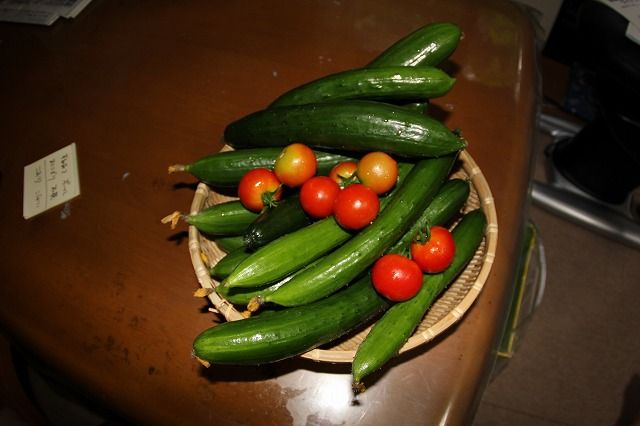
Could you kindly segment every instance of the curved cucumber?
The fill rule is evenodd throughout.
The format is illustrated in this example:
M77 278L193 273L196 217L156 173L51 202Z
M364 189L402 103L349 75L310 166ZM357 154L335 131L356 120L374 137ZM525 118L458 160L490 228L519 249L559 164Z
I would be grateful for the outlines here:
M297 230L312 223L311 218L303 211L298 195L293 195L280 200L276 206L265 210L247 227L244 236L244 241L245 247L249 250L254 250L274 240L283 235Z
M294 142L302 142L315 148L339 149L353 151L381 151L407 157L438 157L455 152L465 147L465 141L437 120L402 107L371 101L358 101L354 100L315 104L310 104L272 108L252 113L228 125L224 131L225 140L231 145L237 148L247 147L284 146Z
M272 169L276 160L282 149L277 147L267 147L265 148L255 148L230 151L224 151L205 156L188 165L174 165L169 167L169 173L182 171L190 173L199 180L212 186L224 188L236 186L244 174L251 169L260 167ZM352 157L323 151L315 150L318 174L327 175L334 165L343 161L353 161Z
M422 288L416 296L406 301L395 304L378 320L357 350L352 366L352 372L354 383L354 389L358 389L363 378L378 369L397 353L409 338L423 317L426 311L443 289L455 279L472 258L484 235L486 220L484 213L480 210L475 210L465 215L452 232L456 246L456 251L452 264L442 273L424 276Z
M460 179L451 179L444 183L437 194L424 212L415 222L410 229L388 252L402 253L415 239L420 232L432 226L445 223L450 218L454 217L460 210L468 198L470 191L470 186L468 181Z
M244 233L248 226L254 222L259 215L248 210L238 201L228 201L205 208L194 214L180 215L175 213L162 220L165 221L175 221L180 218L190 225L195 226L199 231L209 235L220 236L229 236L240 235Z
M219 295L226 299L227 301L236 305L245 306L249 305L254 299L254 298L263 297L275 291L288 280L286 278L274 284L270 284L263 287L250 288L219 286L216 289Z
M275 107L351 99L359 99L376 100L388 102L408 102L427 99L441 96L447 93L452 87L455 80L440 69L433 67L403 67L397 66L371 69L365 68L346 71L326 76L293 89L276 99L269 107Z
M206 330L195 338L193 345L193 354L202 361L224 364L258 364L277 361L303 353L325 343L332 341L353 329L383 310L387 302L373 290L367 276L338 294L310 306L301 307L272 312L265 312L257 316L238 321L226 322Z
M248 257L251 253L244 248L246 247L241 247L229 252L217 262L214 266L210 268L209 272L211 276L217 279L223 279L227 277L241 262L243 260Z
M367 65L368 68L391 66L436 66L449 57L457 47L462 34L460 29L456 24L445 22L432 23L422 27L404 37L380 54L377 58Z
M455 160L454 155L442 158L423 160L417 163L398 190L392 197L389 203L373 222L344 244L324 257L318 262L303 271L275 292L265 297L265 301L284 306L296 306L306 304L328 296L350 282L363 272L407 231L426 208L436 194L448 175Z
M237 235L235 236L229 236L217 238L215 240L216 245L223 251L226 253L230 253L234 251L239 249L244 248L244 240L242 235Z

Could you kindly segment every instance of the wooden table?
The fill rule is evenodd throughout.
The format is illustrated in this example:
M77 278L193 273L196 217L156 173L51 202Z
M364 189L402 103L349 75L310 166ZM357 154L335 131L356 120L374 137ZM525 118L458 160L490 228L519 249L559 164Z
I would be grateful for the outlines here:
M470 421L490 373L511 290L518 245L526 213L534 117L537 106L537 80L533 33L528 17L510 3L501 1L358 1L116 2L96 0L78 17L47 28L0 23L0 199L0 232L4 246L0 272L0 326L13 342L40 359L40 366L56 372L78 391L121 416L143 424L387 424L402 417L409 424L462 424ZM401 357L377 376L357 405L351 403L349 367L296 359L262 367L213 367L205 371L190 355L192 338L213 322L205 300L192 297L198 284L189 258L185 230L172 231L159 220L171 211L188 209L193 196L193 178L166 174L168 164L190 161L220 149L222 129L229 121L265 106L284 90L322 75L364 65L392 43L424 23L441 20L457 22L465 33L448 69L458 78L454 90L437 101L450 128L460 128L469 142L469 150L490 183L498 210L499 240L496 261L480 298L460 324L432 343ZM22 216L23 167L72 142L77 146L82 194L65 207L55 208L27 221Z

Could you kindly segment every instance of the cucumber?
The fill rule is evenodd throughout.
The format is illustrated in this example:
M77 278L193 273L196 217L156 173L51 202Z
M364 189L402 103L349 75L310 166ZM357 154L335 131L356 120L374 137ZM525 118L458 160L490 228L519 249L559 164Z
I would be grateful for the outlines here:
M226 142L236 148L275 146L285 146L294 142L302 142L315 148L324 148L354 151L381 151L406 157L437 157L456 152L465 147L465 141L437 120L403 107L372 101L352 100L271 108L252 113L230 124L225 128L224 135Z
M276 206L265 210L249 225L244 234L244 244L246 249L252 251L270 242L283 235L297 230L305 226L310 225L312 221L302 208L298 195L294 194L281 200Z
M450 179L443 184L438 193L431 202L426 210L415 222L410 229L388 252L399 253L409 256L409 252L408 248L419 233L432 226L439 224L443 224L450 218L455 217L468 198L470 191L470 186L468 181L460 179Z
M284 278L284 279L274 283L259 287L251 288L220 286L216 288L217 293L231 303L238 305L247 307L247 312L252 313L256 312L260 307L260 305L250 305L254 303L267 295L275 291L281 286L285 284L294 274Z
M387 49L368 65L369 68L396 66L437 66L457 48L461 35L459 27L451 23L433 23L416 30ZM427 100L423 102L414 102L404 106L425 115L429 105Z
M472 258L483 238L486 225L486 219L484 213L480 210L475 210L466 214L454 229L452 233L456 244L456 251L452 264L442 273L424 276L422 288L416 296L406 301L394 304L374 325L357 350L352 366L352 373L355 391L362 391L361 382L363 378L380 368L399 351L412 334L422 319L426 311L443 289L455 279Z
M275 161L283 148L271 147L263 148L245 149L233 151L224 151L202 157L190 164L184 165L177 164L169 167L169 173L180 172L188 172L199 180L214 187L227 188L236 186L244 174L251 169L261 167L273 169ZM327 175L334 165L343 161L353 161L353 158L340 154L323 151L315 150L318 174Z
M348 241L324 257L320 261L303 271L275 292L265 297L264 301L283 306L298 306L318 300L331 294L350 282L364 271L405 233L422 213L436 194L448 175L455 160L455 155L441 158L422 160L416 164L386 207L373 222ZM314 244L311 240L307 244Z
M402 105L406 108L414 111L420 114L428 114L429 102L427 101L423 102L414 102Z
M247 251L245 247L241 247L229 252L217 262L214 266L210 268L209 272L212 277L218 279L223 279L227 277L238 265L243 260L249 256L252 252Z
M193 344L193 354L199 359L207 363L230 364L259 364L277 361L297 355L340 337L382 311L386 304L385 300L374 291L367 276L338 294L310 306L287 309L279 311L266 311L257 316L238 321L226 322L206 330L195 338Z
M203 363L250 364L258 364L272 362L297 355L334 340L354 329L359 327L389 307L389 303L374 290L368 275L364 275L360 280L346 288L322 300L303 306L276 311L267 311L253 318L220 324L203 332L194 339L193 352ZM451 184L447 182L421 216L420 221L435 224L443 224L459 211L466 198L460 195L468 193L468 183L460 181ZM228 293L220 293L232 303L244 303L243 293L257 291L252 289L236 288L227 288ZM410 240L414 234L409 235Z
M229 236L242 235L251 224L258 218L258 214L250 211L243 206L239 201L228 201L205 208L194 214L183 214L176 212L162 219L163 223L171 223L173 229L179 220L183 220L190 225L194 226L201 232L209 235L218 236Z
M410 102L438 97L447 93L452 87L455 80L440 69L433 67L426 67L414 68L397 66L371 69L364 68L345 71L326 76L288 91L273 102L270 107L276 107L352 99L363 99L390 102Z
M454 52L458 45L462 34L460 29L456 24L445 22L439 22L425 25L399 40L383 52L375 59L366 66L370 68L392 66L436 66L446 59Z
M308 226L283 236L260 248L242 262L221 284L222 286L255 287L262 286L279 280L307 265L351 238L353 234L341 228L333 216L315 222ZM392 191L381 199L381 210L384 211L384 207L390 198L401 186L403 180L413 165L407 163L399 163L399 174L398 183Z
M237 235L235 236L229 236L217 238L215 240L216 245L223 251L227 254L239 249L244 248L244 239L242 235Z

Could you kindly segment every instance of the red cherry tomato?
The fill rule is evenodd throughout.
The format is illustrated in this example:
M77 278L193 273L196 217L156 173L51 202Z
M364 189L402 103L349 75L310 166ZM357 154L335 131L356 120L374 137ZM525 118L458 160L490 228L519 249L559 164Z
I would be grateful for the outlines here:
M360 182L374 190L378 194L382 194L390 190L396 184L398 175L398 169L397 162L390 156L383 152L371 152L362 157L358 162L357 171L357 176Z
M271 205L281 198L281 184L274 173L270 170L265 168L255 168L245 173L238 184L238 196L244 207L252 211L259 212L267 205Z
M335 201L340 191L339 185L332 179L326 176L315 176L305 182L300 189L300 202L304 211L312 217L316 219L324 218L332 214Z
M411 244L411 254L412 258L419 266L424 273L436 273L444 271L452 262L455 252L455 243L451 234L446 228L435 226L430 229L430 235L429 240L423 243L418 241Z
M284 184L290 187L296 187L301 185L316 174L317 164L317 160L313 151L310 147L301 143L294 143L285 147L276 159L274 167L274 171L279 180Z
M377 216L380 206L379 200L377 194L371 189L361 184L351 184L341 190L336 199L334 207L334 215L337 221L342 227L352 230L358 230L370 224Z
M374 288L382 295L388 299L394 301L402 301L410 299L417 294L422 285L423 275L419 266L412 260L404 256L397 254L387 254L378 259L374 264L371 274L371 278Z
M328 176L342 186L345 181L353 176L357 169L357 163L350 161L347 161L336 164L331 170Z

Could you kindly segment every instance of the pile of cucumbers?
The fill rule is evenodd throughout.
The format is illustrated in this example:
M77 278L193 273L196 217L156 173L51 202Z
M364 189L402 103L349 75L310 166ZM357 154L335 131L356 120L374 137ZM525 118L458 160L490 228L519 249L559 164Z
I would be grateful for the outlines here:
M201 332L193 341L193 353L202 363L257 364L273 362L299 355L376 321L357 351L352 366L354 390L362 390L362 379L385 364L405 344L436 297L457 277L473 256L484 235L486 218L480 209L460 215L470 192L469 181L449 178L459 152L466 147L466 140L427 113L429 99L445 95L456 81L437 66L457 48L462 32L454 23L431 23L404 37L363 68L333 74L308 83L281 95L266 108L234 121L225 128L224 139L234 150L212 154L186 166L172 166L169 171L186 171L215 188L234 188L246 171L259 167L272 168L282 148L297 141L314 148L320 174L327 174L336 163L356 160L366 152L383 151L399 160L398 181L393 190L380 197L380 213L372 223L360 231L344 230L332 216L313 221L302 209L295 191L289 191L278 204L259 213L246 210L239 201L230 201L212 206L192 215L172 215L166 221L184 220L211 238L227 254L211 268L210 274L223 283L216 289L224 299L254 314L243 320L223 323ZM424 275L421 291L408 301L392 303L377 293L372 285L368 269L385 253L405 253L417 234L434 225L449 225L454 219L458 222L452 232L456 247L453 263L442 273Z

